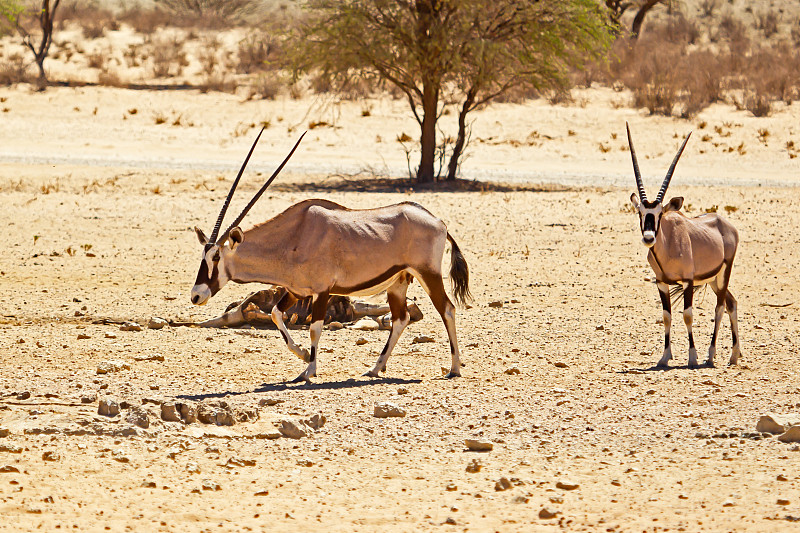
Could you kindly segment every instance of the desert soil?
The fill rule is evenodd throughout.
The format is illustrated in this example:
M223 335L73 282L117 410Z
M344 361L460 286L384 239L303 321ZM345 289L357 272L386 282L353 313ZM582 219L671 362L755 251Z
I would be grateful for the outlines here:
M366 118L359 103L323 106L312 99L244 102L234 96L185 92L145 93L119 89L52 89L39 94L22 87L0 90L6 112L0 115L0 247L0 436L0 504L1 530L224 531L232 530L307 531L663 531L794 530L800 517L800 454L798 445L752 435L759 416L767 412L798 413L800 398L797 376L799 202L796 189L800 168L789 141L800 142L798 106L781 107L771 118L756 119L725 105L711 107L691 122L651 117L612 103L626 95L604 90L584 91L572 105L502 104L479 112L465 174L526 185L517 193L490 184L475 192L412 192L405 184L369 192L369 176L401 174L406 161L396 137L416 133L402 102L375 99ZM192 307L188 298L202 251L191 228L209 229L242 158L262 121L271 121L231 211L240 208L271 170L310 121L330 123L311 130L286 173L245 219L246 228L305 198L324 197L356 209L415 200L443 219L468 259L474 303L457 314L463 378L441 379L449 358L444 327L418 284L409 291L426 315L402 336L383 379L359 377L372 366L388 332L345 329L322 333L319 376L312 385L287 385L303 368L274 330L146 329L151 317L205 320L257 286L226 286L205 308ZM738 304L743 356L738 366L728 368L731 329L724 318L715 368L688 369L685 327L675 313L671 369L654 368L664 346L660 304L628 198L634 188L623 130L630 121L647 185L655 191L683 135L695 129L668 195L684 195L690 216L715 208L734 223L742 237L730 284ZM232 426L161 421L163 402L195 404L251 414ZM701 358L709 346L714 299L708 290L695 299L695 333ZM275 438L278 420L308 420L319 413L327 422L303 438ZM374 418L376 401L392 401L407 412L406 417ZM130 404L113 418L97 414L101 399ZM470 452L464 444L469 437L493 442L492 452ZM98 375L98 367L109 360L124 363L120 370ZM145 324L143 331L122 331L116 320ZM131 424L131 413L147 414L148 428ZM307 345L307 329L295 329L295 338ZM171 117L161 125L152 119L158 113ZM412 343L423 334L436 342Z

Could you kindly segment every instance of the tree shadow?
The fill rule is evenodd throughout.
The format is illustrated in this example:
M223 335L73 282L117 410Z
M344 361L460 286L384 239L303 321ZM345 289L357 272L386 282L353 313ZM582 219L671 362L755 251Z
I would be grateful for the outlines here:
M332 175L322 180L303 182L285 182L273 185L272 190L286 192L313 192L318 193L341 192L400 193L417 192L441 192L464 193L501 192L559 192L576 190L576 188L555 184L511 183L458 179L451 181L440 181L429 183L419 183L409 178L397 178L379 177L370 172L363 172L353 176L341 175Z
M404 385L421 383L422 379L386 378L365 378L360 380L355 378L351 378L344 380L327 382L293 383L289 381L270 383L264 383L254 389L245 391L229 391L198 394L188 394L176 395L177 399L197 401L208 399L216 399L239 396L249 394L254 394L292 390L303 391L336 390L382 385Z

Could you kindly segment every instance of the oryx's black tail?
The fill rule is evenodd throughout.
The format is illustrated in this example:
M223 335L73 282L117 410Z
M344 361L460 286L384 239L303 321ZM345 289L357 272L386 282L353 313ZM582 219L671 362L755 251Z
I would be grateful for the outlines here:
M464 307L472 298L469 289L469 271L467 263L462 253L454 239L448 232L447 238L451 244L451 259L450 276L454 299Z

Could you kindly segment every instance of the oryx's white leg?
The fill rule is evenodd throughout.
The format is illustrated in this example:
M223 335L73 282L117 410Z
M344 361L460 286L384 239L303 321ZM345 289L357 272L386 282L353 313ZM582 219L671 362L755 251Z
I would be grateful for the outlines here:
M441 316L448 334L452 359L450 372L445 376L448 378L459 377L461 364L460 359L460 354L456 336L455 307L448 297L445 291L441 273L431 272L419 273L418 279L425 290L431 299L435 307Z
M312 377L316 376L318 345L322 330L327 309L329 295L327 292L319 294L313 296L312 300L310 334L311 345L307 368L296 378L292 382L294 383L303 381L310 382Z
M737 307L737 301L729 291L726 291L726 296L725 300L727 312L729 316L731 324L732 336L732 352L729 364L732 365L736 365L741 354L740 347L738 330Z
M684 293L684 306L683 317L687 330L689 342L689 351L688 364L689 368L698 368L697 353L695 346L692 329L693 315L692 303L694 290L694 286L693 281L688 281L683 283Z
M711 285L717 297L717 302L715 308L715 315L713 331L708 353L708 366L713 367L715 366L714 360L716 351L716 344L723 313L725 309L725 299L727 292L726 287L729 270L726 266Z
M400 336L410 321L410 315L407 308L406 295L407 289L413 278L409 274L405 274L400 277L396 283L387 289L387 298L391 312L391 332L384 348L374 366L365 376L378 377L380 372L386 371L386 363L390 355Z
M283 314L291 305L297 301L295 297L287 292L276 305L272 308L271 315L272 320L280 332L290 351L296 355L302 360L306 362L310 362L310 357L309 352L296 344L291 337L287 328L283 320Z
M663 320L665 331L665 349L662 357L656 366L663 367L668 366L668 361L672 359L670 334L671 328L671 305L669 285L659 282L657 284L662 304L663 314Z

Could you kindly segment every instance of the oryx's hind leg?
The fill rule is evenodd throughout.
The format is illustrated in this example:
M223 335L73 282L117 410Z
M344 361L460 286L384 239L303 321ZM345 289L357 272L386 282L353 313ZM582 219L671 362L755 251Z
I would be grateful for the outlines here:
M290 351L305 362L309 362L310 358L309 352L299 346L294 342L287 329L283 320L284 312L290 308L297 300L293 295L287 292L272 309L271 316L273 322L280 332Z
M380 372L386 371L386 363L391 354L393 349L402 333L410 321L410 315L407 308L406 297L406 292L413 278L408 274L402 274L397 282L387 288L387 298L391 312L391 332L383 349L374 367L364 375L372 377L378 377Z
M670 330L671 330L671 310L670 289L668 284L658 282L657 285L662 304L663 316L663 320L665 331L665 348L662 357L657 364L657 366L662 367L668 366L668 362L671 358L672 360Z
M716 344L723 313L725 310L725 303L727 292L727 286L730 275L730 267L725 265L714 281L710 284L717 297L715 309L714 326L708 353L708 366L715 367L714 359L716 352Z
M310 352L307 369L291 382L295 383L303 381L310 382L312 377L316 377L316 372L318 345L325 319L329 296L328 292L315 295L312 299L311 310L310 338L311 342Z
M440 273L421 273L418 277L421 284L431 299L435 307L441 316L449 338L452 359L450 372L445 376L448 378L459 377L461 364L456 334L455 307L445 292L443 281Z
M726 290L726 295L725 299L726 309L730 319L732 334L732 351L729 363L731 365L736 365L741 354L740 347L738 329L737 306L737 302L729 290Z
M683 317L687 330L689 342L689 351L688 364L689 368L698 368L697 352L695 346L692 329L693 317L692 300L693 302L694 285L692 280L683 283L684 297L684 306Z

